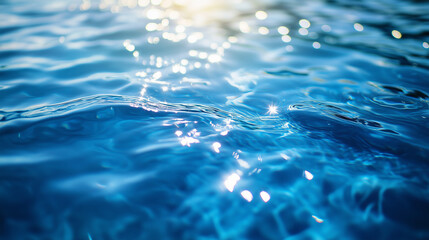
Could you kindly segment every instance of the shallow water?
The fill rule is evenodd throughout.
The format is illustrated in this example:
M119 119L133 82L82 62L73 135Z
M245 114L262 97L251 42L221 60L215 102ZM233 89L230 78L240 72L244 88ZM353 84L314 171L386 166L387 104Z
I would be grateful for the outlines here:
M429 83L429 3L422 1L336 1L332 0L296 1L183 0L125 1L1 1L0 9L0 239L429 239L429 188L429 114L428 107Z

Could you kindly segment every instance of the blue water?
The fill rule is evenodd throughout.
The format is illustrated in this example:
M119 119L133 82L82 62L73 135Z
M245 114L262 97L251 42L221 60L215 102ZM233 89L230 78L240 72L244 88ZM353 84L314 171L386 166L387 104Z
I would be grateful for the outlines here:
M429 5L427 1L372 0L358 1L334 0L243 1L237 0L165 0L35 1L5 0L0 2L0 239L377 239L429 239L429 44Z

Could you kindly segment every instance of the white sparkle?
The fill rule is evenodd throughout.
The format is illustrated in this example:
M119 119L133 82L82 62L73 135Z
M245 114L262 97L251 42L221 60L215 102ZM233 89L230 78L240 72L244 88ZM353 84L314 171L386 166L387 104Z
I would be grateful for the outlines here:
M219 148L220 150L221 144L219 142L215 142L212 144L213 150L217 153L221 152L220 151Z
M225 187L229 190L227 191L233 192L235 186L240 179L240 176L238 174L234 173L227 177L227 178L224 182Z
M397 31L398 30L393 30L391 33L394 38L398 39L402 38L402 36L401 32Z
M251 202L253 200L253 196L251 192L247 190L245 190L241 192L242 197L248 201L249 202Z
M309 32L308 31L306 28L301 28L298 30L299 34L304 36L308 35Z
M281 38L283 42L290 42L292 40L290 36L288 35L283 35Z
M305 170L304 173L305 178L309 179L307 180L312 180L314 176L313 175L313 174L308 171Z
M362 26L360 23L356 23L355 22L354 27L355 30L360 32L364 30L363 24Z
M268 202L270 200L270 196L267 192L263 191L261 191L260 194L261 199L265 202Z
M284 35L288 34L289 33L289 29L288 28L284 26L280 26L279 28L278 26L278 30L277 28L279 34Z
M303 28L309 28L311 25L310 21L306 19L302 19L299 21L299 25Z
M258 31L261 35L265 35L269 34L269 29L266 27L260 27L259 26Z
M257 11L255 14L256 18L259 20L263 20L267 18L268 16L268 14L264 11Z
M182 146L186 146L190 147L192 145L190 144L199 143L199 140L195 138L186 136L181 138L180 139L180 144L181 142Z
M312 44L313 48L318 49L320 49L321 45L319 42L315 42Z
M319 223L323 223L324 221L324 220L314 215L311 216L315 219L315 221Z
M268 114L273 115L278 114L278 107L274 105L270 105L268 109Z

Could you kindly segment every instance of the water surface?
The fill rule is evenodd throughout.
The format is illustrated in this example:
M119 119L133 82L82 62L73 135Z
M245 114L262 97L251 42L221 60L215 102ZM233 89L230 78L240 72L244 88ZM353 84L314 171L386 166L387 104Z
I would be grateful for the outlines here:
M302 1L293 0L247 1L148 0L108 1L1 1L0 10L0 239L11 239L429 239L429 189L429 135L428 112L429 76L429 4L424 1L343 1L324 0Z

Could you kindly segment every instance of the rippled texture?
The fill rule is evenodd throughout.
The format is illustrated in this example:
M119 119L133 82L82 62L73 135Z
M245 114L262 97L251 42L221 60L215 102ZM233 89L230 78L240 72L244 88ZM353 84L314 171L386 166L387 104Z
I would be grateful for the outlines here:
M429 89L429 4L425 1L398 1L292 0L246 1L234 0L200 1L194 0L44 1L0 1L0 239L362 239L429 239L429 233L429 121L428 101Z

